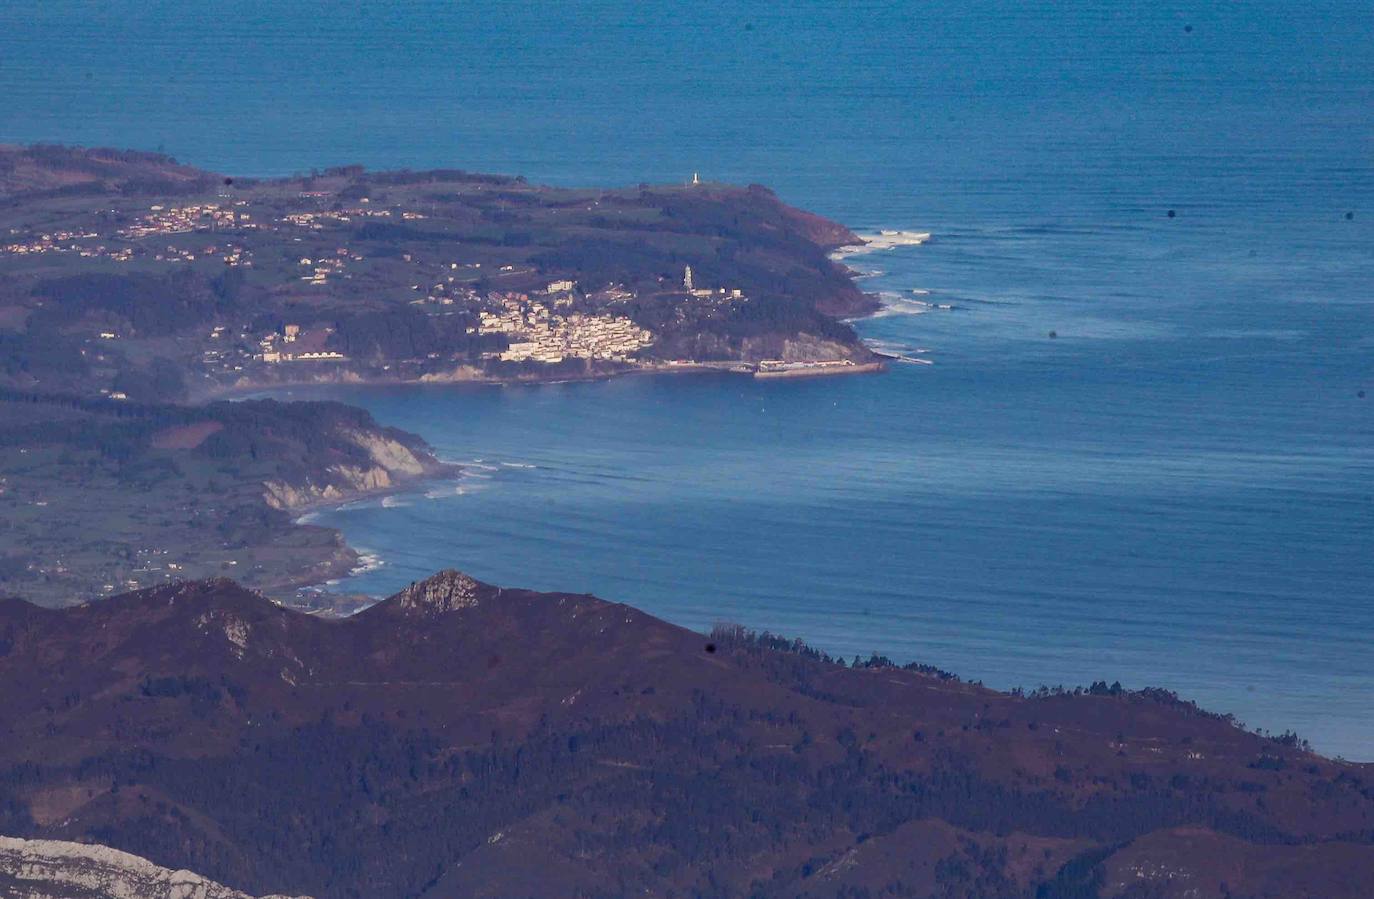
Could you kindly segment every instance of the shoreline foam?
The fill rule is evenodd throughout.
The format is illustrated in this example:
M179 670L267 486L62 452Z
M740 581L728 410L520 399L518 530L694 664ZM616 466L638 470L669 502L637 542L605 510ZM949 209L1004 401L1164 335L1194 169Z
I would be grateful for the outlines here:
M854 256L884 251L906 246L919 246L932 240L932 233L912 230L881 230L877 233L857 234L864 243L842 246L829 253L830 259L838 261Z

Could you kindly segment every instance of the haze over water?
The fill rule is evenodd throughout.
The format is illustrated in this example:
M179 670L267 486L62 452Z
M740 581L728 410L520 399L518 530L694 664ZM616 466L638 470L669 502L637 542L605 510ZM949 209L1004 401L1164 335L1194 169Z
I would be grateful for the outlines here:
M919 315L888 314L857 325L870 340L900 350L928 349L934 366L896 365L884 376L777 383L722 377L662 378L534 387L326 390L429 439L447 459L479 461L460 484L318 516L385 562L343 586L382 594L449 564L496 583L600 593L696 628L726 619L802 637L832 652L924 660L1000 687L1110 680L1167 687L1274 732L1293 727L1327 753L1374 760L1374 84L1374 20L1365 4L1057 4L1034 10L1018 4L716 4L701 11L601 2L481 11L444 5L99 5L53 2L0 13L0 139L162 148L184 161L235 174L279 174L356 161L375 168L441 166L520 173L537 182L604 185L691 178L770 184L785 199L856 227L932 230L931 244L852 257L873 290L956 308Z

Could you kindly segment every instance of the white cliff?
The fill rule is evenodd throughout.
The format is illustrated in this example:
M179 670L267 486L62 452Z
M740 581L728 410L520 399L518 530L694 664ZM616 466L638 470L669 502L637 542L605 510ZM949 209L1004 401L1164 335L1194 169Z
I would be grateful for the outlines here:
M255 899L247 894L222 885L189 871L164 868L141 857L105 846L52 840L29 840L0 836L0 895L12 899ZM280 895L262 899L288 899Z
M376 431L343 431L340 436L366 451L372 462L372 466L337 464L325 468L322 479L295 484L284 480L270 480L263 483L265 501L271 508L286 510L300 509L314 504L342 502L353 496L393 489L399 481L421 477L442 466L433 460L424 458L398 440Z

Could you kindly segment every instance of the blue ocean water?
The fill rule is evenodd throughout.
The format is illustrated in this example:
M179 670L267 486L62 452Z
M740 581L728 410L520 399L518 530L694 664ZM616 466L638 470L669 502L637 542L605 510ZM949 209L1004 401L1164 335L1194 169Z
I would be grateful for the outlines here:
M1363 3L833 3L662 5L607 0L561 4L49 3L0 6L0 138L161 148L186 161L235 174L281 174L338 163L501 170L556 184L611 184L704 178L771 184L786 199L858 227L931 230L932 243L852 257L893 312L857 324L879 346L924 351L934 365L898 365L882 376L777 383L702 376L511 388L357 388L326 391L429 438L447 458L471 463L461 483L319 515L384 563L342 586L381 594L447 564L499 583L595 592L699 629L723 619L800 636L830 651L920 659L1002 687L1121 679L1127 686L1161 685L1270 730L1296 729L1327 753L1374 760L1374 115L1374 18ZM916 315L912 299L955 307Z

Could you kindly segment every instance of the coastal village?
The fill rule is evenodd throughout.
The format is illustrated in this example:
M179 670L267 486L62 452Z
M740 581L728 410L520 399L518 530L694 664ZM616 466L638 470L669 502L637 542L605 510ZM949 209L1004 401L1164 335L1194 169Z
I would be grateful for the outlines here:
M555 376L607 373L636 368L680 370L694 368L751 372L761 377L836 373L873 367L850 358L696 359L693 354L665 352L657 326L638 320L647 301L677 311L670 324L730 317L751 300L744 286L705 283L690 263L679 263L681 275L628 285L611 280L584 285L572 274L521 259L520 252L474 244L452 220L416 204L355 194L342 203L339 190L235 191L226 186L213 198L132 206L117 198L104 208L43 227L8 227L8 239L0 237L0 268L39 273L45 271L167 273L186 270L218 284L229 271L263 295L281 312L219 316L197 335L177 335L174 353L196 369L212 391L239 384L356 378L417 379L442 369L471 372L463 377L538 377L543 368ZM409 355L386 352L357 356L338 329L338 310L397 309L404 305L434 320L439 330L462 338ZM111 364L118 355L142 355L145 336L115 320L93 327L82 355L96 366ZM113 385L100 391L109 398L126 399L125 391ZM163 339L155 351L166 354L169 344ZM470 256L449 247L472 247ZM62 257L82 260L75 268Z
M43 557L0 574L55 593L65 584L98 596L214 572L279 585L298 577L304 563L323 576L353 562L328 531L294 528L280 548L267 539L289 524L256 513L276 461L228 430L277 435L277 449L306 483L337 476L338 457L315 441L328 421L297 422L275 404L226 404L225 424L180 422L180 404L285 385L339 383L529 382L598 378L633 372L727 372L766 378L865 371L874 360L840 318L867 308L845 271L824 257L849 232L790 210L765 191L701 184L602 190L532 187L515 178L457 173L340 173L253 183L214 176L166 182L141 169L137 187L24 193L0 209L0 340L10 349L0 379L9 412L58 422L74 416L104 422L88 443L13 445L0 453L0 501L9 530ZM121 503L131 484L111 477L107 461L136 455L137 504ZM171 510L207 526L178 536L159 530ZM100 521L97 538L73 540L86 518ZM50 472L77 465L81 482L56 480ZM166 423L144 434L135 421L166 414ZM109 561L110 546L123 540L128 549ZM31 410L34 396L53 402Z
M558 310L574 305L574 282L564 280L549 284L542 299L531 299L528 295L511 293L492 298L495 311L483 310L480 314L480 332L500 334L509 338L509 348L497 354L503 361L532 361L553 364L568 358L596 358L627 362L634 353L653 344L653 335L649 330L637 326L627 317L610 314L563 313Z
M230 268L254 266L253 252L232 239L190 247L184 245L148 246L150 239L192 234L217 233L245 235L252 231L294 228L317 231L367 218L417 221L427 217L418 211L369 208L366 204L338 210L289 212L265 224L255 220L245 199L229 203L206 202L181 206L151 205L145 214L105 236L94 230L62 230L33 234L0 246L0 256L22 257L64 253L123 262L141 259L161 264L215 260ZM534 296L519 291L492 291L484 295L459 283L451 273L426 289L412 305L461 306L477 311L478 322L469 332L507 337L509 346L484 357L514 362L528 361L551 364L579 358L630 362L633 354L653 344L653 334L624 315L580 311L586 304L573 280L554 280ZM324 348L333 329L286 323L279 329L255 336L257 350L238 359L272 365L290 362L344 361L345 354ZM298 258L298 280L318 288L347 277L347 265L364 261L363 255L342 246L326 253ZM618 285L607 285L599 295L610 303L635 298ZM228 354L214 347L203 352L205 362L222 362ZM216 341L228 337L231 327L217 324L208 336ZM481 263L449 262L447 269L481 270ZM424 270L413 254L405 253L402 260ZM120 339L118 332L101 331L100 340ZM501 274L515 272L515 266L502 266ZM240 328L240 338L253 336ZM303 191L302 200L313 196Z

